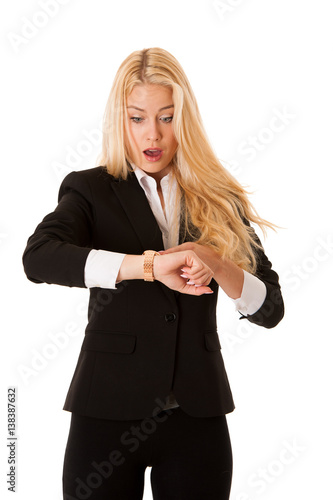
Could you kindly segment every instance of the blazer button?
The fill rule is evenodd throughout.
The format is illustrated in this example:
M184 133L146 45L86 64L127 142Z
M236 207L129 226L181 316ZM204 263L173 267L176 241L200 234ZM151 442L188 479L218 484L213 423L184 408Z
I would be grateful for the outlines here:
M167 313L165 316L165 321L168 322L174 322L176 319L176 314L172 313Z

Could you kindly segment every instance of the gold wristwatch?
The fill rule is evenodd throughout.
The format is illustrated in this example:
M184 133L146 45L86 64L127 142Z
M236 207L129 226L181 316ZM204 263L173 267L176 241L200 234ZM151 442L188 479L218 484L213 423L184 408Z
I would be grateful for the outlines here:
M144 281L151 281L149 282L155 281L155 278L153 274L153 263L155 255L160 255L160 253L156 251L152 250L147 250L141 255L144 255L144 266L143 264L144 272Z

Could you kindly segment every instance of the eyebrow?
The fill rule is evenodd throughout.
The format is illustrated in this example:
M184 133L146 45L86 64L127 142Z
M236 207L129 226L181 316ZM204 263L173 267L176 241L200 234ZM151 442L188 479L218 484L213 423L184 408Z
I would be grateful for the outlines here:
M174 107L173 103L172 105L170 105L160 108L159 111L161 111L167 109L172 108ZM145 112L145 110L135 106L127 106L127 110L129 108L133 108L140 111Z

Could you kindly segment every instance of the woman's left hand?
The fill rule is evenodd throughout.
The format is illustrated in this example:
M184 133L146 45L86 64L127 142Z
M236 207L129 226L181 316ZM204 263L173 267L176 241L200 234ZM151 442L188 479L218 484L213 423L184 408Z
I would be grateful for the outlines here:
M170 253L177 252L184 250L192 250L202 262L210 268L213 273L213 277L218 284L230 298L236 299L240 297L242 292L244 280L244 273L242 269L228 258L221 258L219 254L210 247L193 242L187 242L160 252L162 255ZM191 285L191 278L190 269L186 267L183 267L184 272L188 277Z
M166 250L160 251L161 255L165 254L187 250L191 250L195 252L198 257L215 273L221 263L221 257L211 248L207 246L201 245L194 242L187 242L180 245L173 247ZM184 267L185 274L187 274L188 268Z

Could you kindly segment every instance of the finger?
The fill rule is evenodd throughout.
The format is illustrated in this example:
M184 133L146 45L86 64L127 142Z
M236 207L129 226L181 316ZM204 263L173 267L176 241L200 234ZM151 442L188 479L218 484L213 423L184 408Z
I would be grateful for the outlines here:
M199 285L199 286L203 285L207 285L210 283L211 279L204 276L204 277L196 279L193 279L185 275L181 275L181 277L186 278L188 279L187 284L190 285Z
M209 273L209 275L206 275L201 278L195 279L195 280L190 278L188 282L187 280L187 284L191 285L200 286L205 286L209 285L212 279L212 277ZM184 276L185 275L181 276L184 277Z
M191 268L187 266L184 265L181 269L181 271L185 273L185 274L189 274L191 270Z
M211 281L211 279L209 279L204 281L198 280L195 282L192 280L187 281L187 284L190 285L197 287L208 286Z
M199 296L201 295L208 294L212 294L215 292L212 289L206 286L204 286L199 288L197 287L194 288L194 289L196 293L194 294Z
M201 277L196 279L190 278L189 279L187 282L188 285L203 286L208 286L211 281L212 277L210 274L206 274ZM185 275L180 275L183 277L185 277Z
M207 269L203 269L198 271L193 273L194 272L184 273L193 281L199 281L203 282L207 280L209 276L212 276L212 273L208 272L207 273Z
M197 287L208 286L211 280L208 281L207 279L207 281L201 284L196 284L193 286Z
M196 287L189 285L185 285L181 291L183 293L191 295L198 295L209 294L214 293L212 289L210 287L206 286Z

